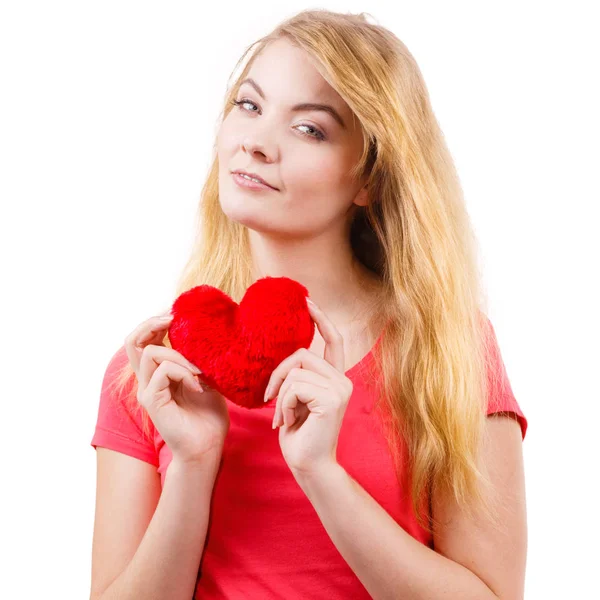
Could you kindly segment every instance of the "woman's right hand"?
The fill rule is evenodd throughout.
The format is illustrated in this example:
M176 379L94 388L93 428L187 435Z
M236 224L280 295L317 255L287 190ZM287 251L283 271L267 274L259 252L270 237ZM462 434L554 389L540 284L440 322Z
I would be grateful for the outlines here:
M125 349L138 381L137 401L143 405L157 430L171 451L174 459L187 463L200 463L206 460L220 461L225 438L229 428L230 420L225 398L218 392L198 383L197 376L202 372L178 352L162 343L173 316L167 313L162 316L151 318L139 325L125 340Z

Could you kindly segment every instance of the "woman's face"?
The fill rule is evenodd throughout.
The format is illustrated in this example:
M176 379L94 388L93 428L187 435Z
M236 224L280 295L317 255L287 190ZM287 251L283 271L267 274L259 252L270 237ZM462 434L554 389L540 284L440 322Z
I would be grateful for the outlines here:
M311 63L308 54L282 39L269 44L255 60L247 76L257 84L260 91L246 80L241 86L235 100L244 102L232 108L220 127L217 144L219 164L219 196L222 209L228 217L254 230L272 234L300 237L312 236L328 229L332 223L347 223L348 211L355 205L367 204L366 191L359 182L350 178L349 171L359 159L363 142L358 123L348 106ZM255 190L239 186L231 172L238 169L257 174L276 189ZM328 112L307 107L294 111L294 104L309 103L328 105L339 115L340 122Z

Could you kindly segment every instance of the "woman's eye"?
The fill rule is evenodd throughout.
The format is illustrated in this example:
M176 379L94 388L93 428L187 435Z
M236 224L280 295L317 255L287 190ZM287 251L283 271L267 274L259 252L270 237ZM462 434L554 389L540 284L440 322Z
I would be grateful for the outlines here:
M310 125L306 124L301 124L297 126L300 127L306 127L312 130L316 133L312 134L305 134L304 132L300 131L301 134L311 136L309 137L314 137L319 140L321 141L325 139L324 135L321 131L314 127Z
M301 134L321 141L325 140L325 136L323 132L311 125L305 124L301 124L297 127L305 127L315 132L316 133L307 133L300 131ZM249 110L249 111L241 106L245 104L249 104L257 108L256 104L247 99L243 99L239 100L233 100L232 104L236 106L241 110L247 112L256 112L258 111Z
M234 99L233 103L234 105L239 106L245 104L250 104L254 106L256 106L255 104L250 101L246 99L243 99L238 101ZM244 110L246 109L242 109L240 110ZM249 111L252 112L254 111Z

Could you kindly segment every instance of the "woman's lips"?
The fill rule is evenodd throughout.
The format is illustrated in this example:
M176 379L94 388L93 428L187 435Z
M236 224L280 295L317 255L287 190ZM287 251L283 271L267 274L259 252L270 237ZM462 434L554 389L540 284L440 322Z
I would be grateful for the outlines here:
M239 186L247 189L256 190L265 190L276 191L275 189L265 184L260 183L246 178L237 173L232 174L234 180Z

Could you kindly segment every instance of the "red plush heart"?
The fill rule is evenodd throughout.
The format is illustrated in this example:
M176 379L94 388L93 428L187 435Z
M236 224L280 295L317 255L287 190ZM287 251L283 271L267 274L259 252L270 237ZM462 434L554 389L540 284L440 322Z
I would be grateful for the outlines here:
M168 333L171 346L202 371L200 378L234 403L247 408L259 408L265 405L263 398L271 374L281 361L300 348L309 348L315 333L315 326L306 303L308 291L302 284L285 277L267 277L258 280L248 288L239 305L219 289L208 285L200 285L185 292L176 299L172 308L173 317Z

